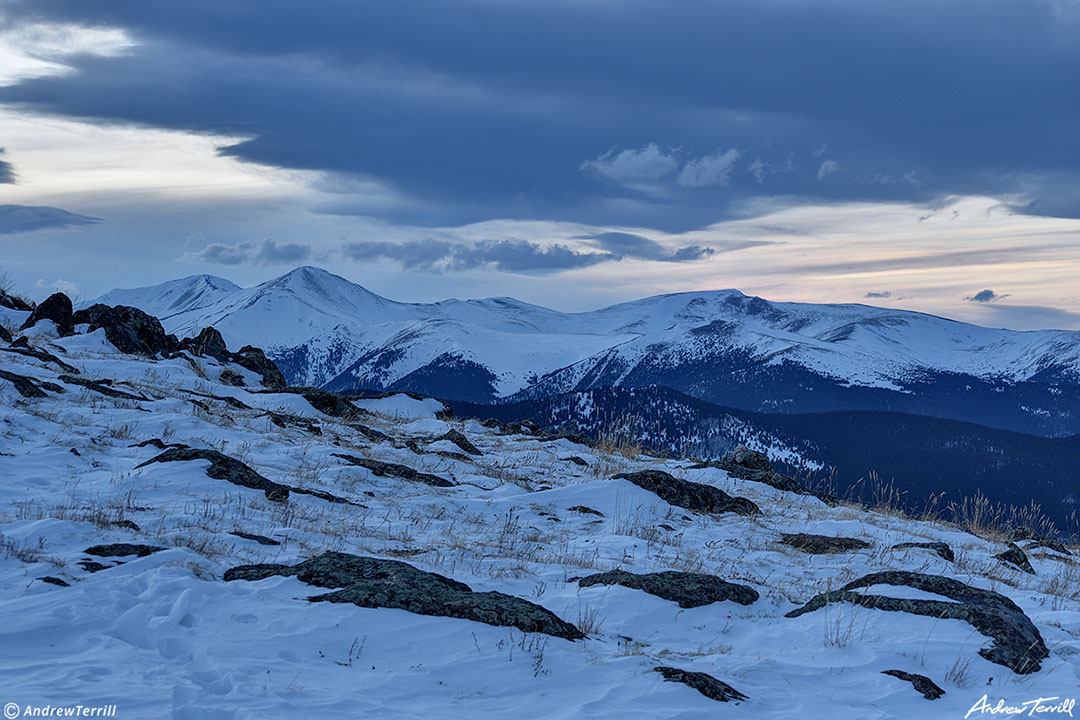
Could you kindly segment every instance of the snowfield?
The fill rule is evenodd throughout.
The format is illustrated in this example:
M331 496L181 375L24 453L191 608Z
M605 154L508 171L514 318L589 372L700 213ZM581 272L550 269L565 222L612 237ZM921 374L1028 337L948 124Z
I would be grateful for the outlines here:
M982 700L1017 706L1032 699L1080 697L1080 563L1077 556L1028 546L1034 576L994 557L1008 547L952 527L843 505L835 506L683 460L665 460L446 419L441 403L399 395L359 402L360 416L330 418L297 394L263 392L258 375L230 363L243 388L221 381L222 362L185 353L167 360L119 354L100 331L58 339L45 322L37 324L29 344L78 369L78 378L113 381L97 389L74 383L57 362L24 354L0 340L0 370L28 379L45 397L25 397L11 379L0 379L0 668L3 702L29 706L116 705L116 717L193 719L360 717L430 718L961 718ZM292 577L223 581L227 570L249 564L293 565L328 551L395 560L463 582L477 592L497 591L540 605L588 635L577 641L472 620L306 600L328 591ZM966 622L835 602L797 617L784 617L817 595L885 569L944 576L1007 596L1034 624L1050 652L1037 671L1021 675L978 654L993 642ZM638 574L672 570L705 573L754 589L760 597L748 606L725 600L691 608L621 584L581 587L576 579L618 568ZM754 502L761 514L709 514L674 506L617 474L656 469ZM291 491L287 500L209 475L207 459L147 463L172 443L223 453ZM707 673L746 697L721 704L683 683L664 681L657 666ZM780 541L794 532L855 538L869 546L836 554L810 555ZM399 465L455 483L441 488L349 463L342 455ZM858 593L950 602L949 598L904 586L877 584ZM908 682L882 673L892 669L927 676L946 693L929 701ZM119 543L163 547L145 556L87 554L90 547ZM902 542L944 542L956 553L953 562L926 548L891 549ZM221 284L207 289L204 302L219 302L237 291ZM451 430L461 433L481 454L464 451ZM25 317L7 310L9 324Z

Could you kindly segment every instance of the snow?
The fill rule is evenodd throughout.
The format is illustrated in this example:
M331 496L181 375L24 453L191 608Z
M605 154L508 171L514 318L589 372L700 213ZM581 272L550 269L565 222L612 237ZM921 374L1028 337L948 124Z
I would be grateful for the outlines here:
M91 376L153 399L117 400L59 381L57 367L14 353L0 353L0 368L64 385L66 393L26 400L0 379L0 668L6 703L118 705L117 717L229 718L365 717L438 718L624 718L962 717L984 694L1016 704L1036 697L1075 696L1080 673L1080 618L1075 567L1047 553L1031 553L1035 577L994 561L1002 546L950 527L842 506L836 507L679 461L611 454L563 441L545 444L530 436L499 435L472 422L437 420L440 403L401 394L355 402L377 414L361 419L395 440L371 443L341 419L321 416L299 395L268 393L222 385L214 361L199 359L205 378L183 359L154 360L120 355L98 333L61 339L31 338ZM587 629L590 638L574 642L464 620L303 600L322 591L292 578L222 582L225 570L244 563L293 563L327 550L393 558L464 581L478 591L499 591L528 599ZM840 604L796 618L783 617L815 594L884 568L948 575L1007 595L1029 615L1053 651L1040 672L1020 677L976 654L990 642L966 624ZM617 567L636 572L694 569L750 585L762 595L751 607L725 602L690 609L626 587L580 587L570 579ZM159 451L134 444L152 438L220 449L277 482L334 492L364 505L351 507L296 493L285 504L205 475L206 461L142 464ZM659 469L751 499L763 508L760 517L708 516L684 511L613 474L645 468ZM659 664L707 672L747 694L747 701L722 705L650 671ZM374 475L333 455L347 453L411 466L461 483L444 489ZM836 556L806 556L778 542L782 532L854 536L873 547ZM404 438L433 439L454 427L485 452L468 463L406 448ZM78 567L86 547L111 541L156 544L169 549L142 558L96 559L111 567L92 574ZM880 674L892 668L928 675L948 693L930 706L909 684ZM322 435L271 425L261 408L280 408L318 420ZM888 550L907 540L948 542L958 553L955 566L928 550ZM254 409L242 411L203 396L207 411L188 402L192 392L239 398ZM227 534L235 530L266 535L283 543L267 547ZM879 585L862 591L899 597L940 597ZM117 519L135 521L139 532L109 524ZM588 468L559 460L569 454L582 456ZM604 516L568 511L580 505L600 511ZM43 583L44 576L61 578L70 588Z

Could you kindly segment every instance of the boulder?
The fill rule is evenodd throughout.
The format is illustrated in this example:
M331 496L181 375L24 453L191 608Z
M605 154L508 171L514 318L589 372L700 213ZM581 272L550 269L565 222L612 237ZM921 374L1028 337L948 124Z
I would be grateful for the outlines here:
M931 700L937 699L944 695L945 691L938 686L926 676L904 672L900 670L891 669L882 671L882 674L889 675L910 682L916 691L922 693L925 698Z
M51 320L56 326L60 337L71 335L74 331L73 310L71 301L66 294L58 292L51 295L34 309L31 314L19 329L24 330L32 327L41 320Z
M719 489L712 486L690 482L676 478L666 472L654 470L645 470L636 472L616 474L613 479L625 479L642 488L654 493L669 504L693 511L709 513L718 513L733 512L740 515L750 515L760 513L758 506L745 498L731 496Z
M144 557L156 552L162 551L168 549L164 547L140 544L120 543L112 543L114 544L97 545L87 548L84 552L89 555L101 557L122 557L131 556Z
M307 598L311 602L351 603L364 608L396 608L423 615L460 618L498 626L516 627L525 632L537 632L571 640L583 639L585 635L575 626L562 620L545 608L523 599L497 592L474 592L468 585L438 574L424 571L403 562L334 552L327 552L296 565L249 565L236 567L225 572L224 581L246 580L254 581L273 576L292 576L307 584L336 591Z
M34 305L19 297L0 290L0 306L19 311L33 311Z
M784 534L781 542L803 552L811 554L834 554L872 547L870 543L856 538L840 537L834 537L803 533L796 534Z
M362 414L362 411L340 395L316 387L288 387L283 390L289 393L302 395L315 409L326 415L334 417L350 417Z
M179 349L189 351L198 356L205 356L212 357L222 362L228 361L231 356L219 331L211 326L200 331L198 335L191 338L186 338L180 341Z
M949 545L943 542L904 542L892 546L892 549L897 549L920 548L931 550L935 552L944 559L950 562L955 562L955 556L953 551Z
M90 332L103 327L108 341L122 353L142 355L148 357L155 357L160 353L168 353L178 349L175 337L166 334L162 325L156 318L134 307L120 305L112 307L102 304L96 304L88 308L74 313L74 324L88 323Z
M1035 575L1036 573L1023 550L1014 544L1010 544L1007 550L995 555L996 558L1017 568L1029 574Z
M286 387L286 382L284 376L275 364L267 358L263 350L249 345L243 347L230 358L233 362L260 375L264 386L273 391L283 391Z
M620 570L614 570L581 578L578 583L581 588L599 584L606 585L615 584L634 589L642 590L647 593L676 603L683 608L693 608L728 600L743 605L750 605L759 599L759 593L751 587L725 581L715 576L699 573L667 571L645 574L636 574Z
M747 696L736 690L728 684L706 673L688 671L672 667L660 666L653 669L654 672L659 672L665 681L682 683L696 690L706 697L721 702L747 700Z
M880 610L905 612L932 617L963 620L994 641L990 647L979 650L979 654L989 661L1008 667L1018 674L1028 674L1039 670L1043 659L1049 656L1049 652L1037 628L1018 606L1007 597L993 591L972 587L951 578L904 571L885 571L868 575L847 584L841 589L816 596L803 606L788 613L786 617L793 618L823 608L832 603L846 602ZM855 590L878 584L905 586L946 597L954 602L882 596L860 593Z
M334 456L340 458L353 465L367 469L377 476L388 476L415 482L421 482L436 487L454 487L456 483L438 476L418 471L407 466L373 460L345 454L333 453Z
M136 467L136 469L155 463L201 460L208 460L211 464L206 470L206 475L212 478L225 480L239 486L262 490L268 500L279 502L287 500L291 491L289 487L271 481L240 461L225 455L217 451L192 448L169 448L162 453Z

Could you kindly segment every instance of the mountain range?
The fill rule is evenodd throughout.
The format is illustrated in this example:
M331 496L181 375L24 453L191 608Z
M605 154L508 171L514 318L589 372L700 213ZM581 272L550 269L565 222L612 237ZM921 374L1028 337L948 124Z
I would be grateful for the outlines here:
M731 409L770 414L878 411L944 418L1049 438L1080 434L1080 331L1018 331L980 327L921 313L853 304L780 303L725 290L660 295L583 313L565 313L503 297L418 304L392 301L322 269L302 267L249 289L210 275L193 276L155 286L110 292L96 302L136 306L160 318L168 331L187 337L210 325L218 329L229 345L261 345L293 384L318 386L341 392L403 390L468 403L520 402L606 387L667 387L691 397Z

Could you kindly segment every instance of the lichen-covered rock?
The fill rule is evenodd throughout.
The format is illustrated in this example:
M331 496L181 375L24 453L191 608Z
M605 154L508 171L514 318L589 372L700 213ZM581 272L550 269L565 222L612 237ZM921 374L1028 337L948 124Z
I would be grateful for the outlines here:
M1030 574L1035 575L1035 571L1023 550L1011 543L1008 549L995 555L996 558L1014 566L1023 571Z
M246 580L253 581L273 576L294 576L304 583L337 591L308 598L312 602L350 603L367 608L396 608L423 615L461 618L498 626L512 626L527 632L537 632L571 640L583 639L586 635L573 625L562 620L545 608L520 598L497 592L474 592L468 585L438 574L423 571L404 562L333 552L328 552L296 565L250 565L237 567L225 572L225 581Z
M615 479L625 479L638 486L653 493L672 505L694 511L716 514L730 512L742 515L750 515L760 513L758 506L751 501L744 498L732 496L713 486L690 482L676 478L666 472L654 470L645 470L631 473L622 473L614 476Z
M661 673L665 681L682 683L696 690L706 697L721 702L747 700L747 696L736 690L728 684L706 673L689 671L667 666L658 666L652 671Z
M803 533L796 534L784 534L780 541L802 552L813 554L834 554L868 548L872 545L868 542L856 538L840 537L834 537Z
M249 345L243 347L231 356L231 361L260 375L262 385L272 391L283 391L286 387L286 382L284 376L276 365L266 357L264 351L259 348Z
M584 577L579 580L579 587L615 584L645 592L670 601L677 602L680 607L693 608L728 600L744 605L750 605L758 600L760 594L751 587L725 581L715 576L699 573L668 571L644 574L634 574L619 569Z
M221 479L240 486L263 490L267 499L280 502L288 499L290 491L289 487L271 481L240 461L214 450L190 448L172 448L135 467L139 468L155 463L201 460L208 460L211 464L206 470L207 476L216 479Z
M995 592L969 586L952 578L905 571L886 571L870 574L847 584L841 589L816 596L803 606L788 613L786 617L793 618L822 608L831 603L846 602L880 610L905 612L937 618L957 619L966 621L982 634L992 638L994 642L990 647L979 650L979 654L989 661L1008 667L1018 674L1027 674L1039 670L1043 659L1049 656L1049 652L1038 630L1020 608L1007 597ZM854 591L877 584L905 586L946 597L955 602L893 597L859 593Z
M104 327L107 340L122 353L155 357L160 353L174 351L177 347L177 340L172 336L166 334L163 327L158 319L137 308L120 305L112 307L102 304L96 304L88 308L74 313L74 324L88 323L90 332Z
M931 680L927 677L922 675L909 673L895 669L882 671L882 674L889 675L910 682L916 691L920 692L927 699L932 700L937 699L944 695L945 691L938 686Z
M410 481L421 482L436 487L455 487L455 483L449 480L432 474L421 472L407 466L373 460L345 454L333 453L334 456L342 459L353 465L367 469L377 476L388 476Z
M189 351L198 356L212 357L220 361L225 362L229 360L231 356L219 331L212 327L206 327L193 337L184 339L180 341L179 349Z
M60 337L71 335L74 331L73 310L70 298L64 293L58 292L51 295L37 306L19 329L24 330L32 327L42 320L51 320L56 326Z
M949 545L943 542L937 541L933 542L904 542L892 546L892 549L897 549L920 548L932 550L944 559L950 562L955 562L955 556L953 551Z
M111 544L96 545L86 549L84 552L89 555L101 557L124 557L134 555L140 557L144 557L156 552L162 551L168 549L164 547L142 544L120 543L115 543Z

